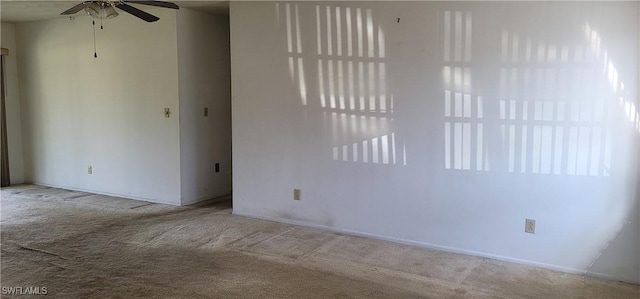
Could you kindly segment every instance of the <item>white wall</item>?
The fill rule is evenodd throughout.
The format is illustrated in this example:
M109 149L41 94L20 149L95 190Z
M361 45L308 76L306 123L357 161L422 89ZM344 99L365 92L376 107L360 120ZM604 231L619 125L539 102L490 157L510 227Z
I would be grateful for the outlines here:
M638 194L638 143L640 131L638 109L638 3L530 3L508 2L473 3L401 2L309 3L231 2L232 97L234 213L337 230L619 280L640 282ZM525 217L537 220L536 234L524 233ZM302 189L302 201L293 201L293 188Z
M7 90L5 108L6 106L8 150L11 184L19 184L24 182L24 173L22 147L22 141L20 111L21 112L18 80L17 61L18 51L15 40L15 27L13 24L2 22L0 26L1 28L1 44L3 48L9 49L9 54L5 59L6 64L5 69L6 80L5 82Z
M40 184L175 204L181 204L180 177L178 79L176 26L176 12L164 9L154 9L152 13L160 17L160 22L146 23L125 13L104 23L104 30L96 29L97 59L93 59L93 37L91 19L85 16L73 20L63 19L18 24L16 28L16 36L19 50L19 78L23 112L22 116L26 181ZM164 117L164 107L170 108L173 113L169 119ZM88 164L93 166L93 174L87 174Z
M187 204L231 193L231 118L230 85L229 26L228 16L220 15L211 15L187 9L181 8L177 14L178 60L180 106L180 140L182 204ZM219 173L215 172L215 163L220 165ZM204 108L208 108L208 116L204 117Z

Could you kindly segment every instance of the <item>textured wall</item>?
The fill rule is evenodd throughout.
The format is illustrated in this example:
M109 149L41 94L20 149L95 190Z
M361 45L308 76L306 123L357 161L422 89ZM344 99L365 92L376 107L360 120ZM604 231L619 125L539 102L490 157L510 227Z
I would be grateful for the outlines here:
M179 88L180 100L180 140L182 205L231 193L231 117L230 84L229 21L228 16L214 16L183 8L178 11L177 20ZM215 163L219 163L219 172L215 172ZM208 116L204 117L204 108L208 108Z
M621 280L640 282L637 176L639 122L638 109L638 3L401 2L363 2L345 3L231 2L234 213L349 232ZM524 233L525 218L536 219L536 234ZM294 188L301 189L301 201L293 201Z
M21 50L18 62L22 104L23 131L26 181L59 187L84 190L166 203L180 204L179 126L176 12L158 9L152 12L161 18L157 23L146 23L125 13L104 23L104 30L96 29L97 59L93 57L94 49L91 19L87 17L23 23L17 26L16 37ZM164 108L170 108L173 113L169 119L164 117ZM92 166L93 174L86 173L88 165Z

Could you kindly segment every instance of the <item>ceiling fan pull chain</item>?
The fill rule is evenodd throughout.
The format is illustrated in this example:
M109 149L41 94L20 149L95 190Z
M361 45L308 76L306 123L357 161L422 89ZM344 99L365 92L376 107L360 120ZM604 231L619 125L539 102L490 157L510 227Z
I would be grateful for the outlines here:
M103 30L102 19L101 17L100 22L100 26L101 30Z
M92 18L93 30L93 34L94 50L94 58L97 58L96 42L95 25L95 19Z

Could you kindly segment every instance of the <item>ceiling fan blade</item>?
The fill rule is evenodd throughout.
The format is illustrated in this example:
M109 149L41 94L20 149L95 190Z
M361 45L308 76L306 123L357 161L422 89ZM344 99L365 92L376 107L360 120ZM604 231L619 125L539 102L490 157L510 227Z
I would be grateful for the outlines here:
M155 16L136 8L122 2L116 4L116 7L143 20L149 22L154 22L158 20L159 20L159 18Z
M170 2L158 1L133 1L124 0L124 2L129 3L145 5L160 7L174 9L179 9L179 6L175 4Z
M61 15L69 15L74 14L85 8L91 4L91 2L83 2L79 4L74 6L71 8L61 13Z

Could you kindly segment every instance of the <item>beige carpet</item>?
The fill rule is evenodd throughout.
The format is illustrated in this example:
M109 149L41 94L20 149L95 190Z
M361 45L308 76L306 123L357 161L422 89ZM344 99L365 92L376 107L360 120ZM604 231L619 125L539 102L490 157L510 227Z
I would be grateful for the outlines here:
M49 298L254 298L640 298L639 286L562 273L487 259L437 251L231 215L231 200L188 207L177 207L32 185L22 185L1 189L1 280L4 297L9 287L45 287Z

